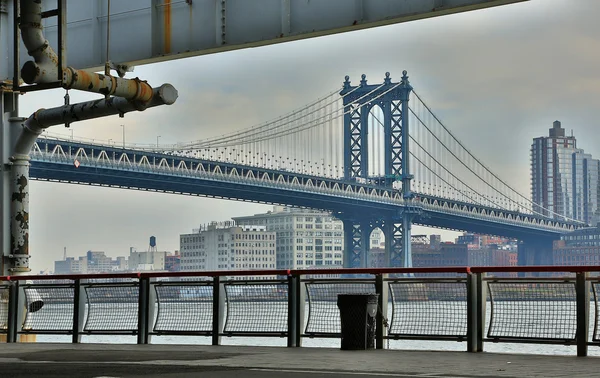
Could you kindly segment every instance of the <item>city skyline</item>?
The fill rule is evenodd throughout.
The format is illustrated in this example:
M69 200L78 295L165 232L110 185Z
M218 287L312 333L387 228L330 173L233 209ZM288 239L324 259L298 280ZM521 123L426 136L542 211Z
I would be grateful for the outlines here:
M525 194L529 193L529 147L532 138L541 135L553 120L561 119L567 130L574 129L581 140L580 147L594 156L600 155L594 140L594 97L599 91L595 74L596 63L600 60L600 34L593 15L599 5L592 1L582 1L575 4L557 0L544 2L539 1L303 41L182 60L136 68L134 75L149 80L153 86L170 81L179 91L179 100L174 106L128 115L123 119L115 117L71 125L74 136L120 141L124 124L127 141L152 144L160 134L163 143L198 139L259 123L287 112L339 86L347 73L355 84L363 72L373 84L381 81L388 70L396 80L406 68L414 86L459 139L489 166ZM70 250L127 250L129 244L138 244L155 234L166 250L174 250L181 231L208 220L216 214L222 219L262 212L268 206L169 195L70 185L34 182L31 186L31 265L34 271L40 270L62 255L64 245ZM64 91L26 94L22 100L21 115L25 116L40 108L62 105ZM95 97L70 91L72 102ZM50 130L70 136L70 131L58 127ZM345 56L358 51L361 55ZM382 53L382 59L371 58ZM196 126L199 119L204 127ZM512 153L506 154L507 145Z

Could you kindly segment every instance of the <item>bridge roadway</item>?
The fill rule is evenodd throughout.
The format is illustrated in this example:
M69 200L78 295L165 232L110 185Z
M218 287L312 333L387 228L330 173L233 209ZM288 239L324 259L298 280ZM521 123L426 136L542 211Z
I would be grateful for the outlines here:
M389 350L350 351L320 348L248 347L232 346L160 345L69 344L18 343L14 344L3 344L0 348L0 370L5 377L146 377L195 377L234 378L245 377L288 378L311 377L333 378L350 377L362 378L371 377L547 377L597 377L600 360L596 357L553 356L481 353Z
M375 220L387 217L398 219L406 208L416 209L421 215L414 218L414 224L511 237L521 240L542 239L553 240L576 226L572 223L554 221L509 210L500 210L450 199L439 198L418 194L416 200L404 201L396 189L288 171L209 160L171 154L70 141L39 138L31 153L32 162L30 175L34 179L104 186L213 197L265 203L317 208L347 215L353 213L363 218L371 215Z

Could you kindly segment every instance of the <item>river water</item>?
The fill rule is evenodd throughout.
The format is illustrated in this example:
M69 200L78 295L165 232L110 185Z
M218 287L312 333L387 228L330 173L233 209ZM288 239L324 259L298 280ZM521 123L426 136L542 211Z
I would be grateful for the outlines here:
M556 355L576 355L576 347L561 345L485 342L483 349L487 352ZM519 319L527 319L527 323L516 327L533 327L538 330L544 327L547 329L560 331L560 319L549 319L547 315L543 310L545 306L533 306L530 310L524 309L523 303L514 303L514 311L515 322L519 322ZM460 351L466 351L466 342L447 341L411 340L389 340L389 349L418 350ZM230 337L222 336L222 345L267 346L286 346L288 339L279 337ZM187 344L210 345L211 337L195 336L158 336L152 335L151 344ZM137 342L136 336L114 335L86 335L82 337L82 342L86 343L133 344ZM455 308L448 312L438 305L436 313L428 318L426 314L434 312L416 312L408 318L403 318L407 322L418 321L418 324L430 326L436 322L445 322L440 317L440 313L445 314L450 317ZM316 347L339 348L341 340L328 338L310 338L306 337L302 339L303 347ZM37 335L37 342L71 342L71 336L65 335ZM590 341L592 337L595 316L593 303L590 305ZM600 346L592 345L589 348L589 355L600 356ZM488 326L490 317L490 305L486 307ZM326 317L335 323L339 324L339 315L334 318ZM570 308L571 304L563 303L565 309ZM333 302L332 311L338 311ZM257 307L264 307L264 304L256 304ZM531 311L523 317L524 311ZM308 317L308 308L304 323ZM451 303L446 306L457 306ZM391 314L391 305L388 313ZM459 318L463 315L455 315ZM505 323L505 327L511 327Z

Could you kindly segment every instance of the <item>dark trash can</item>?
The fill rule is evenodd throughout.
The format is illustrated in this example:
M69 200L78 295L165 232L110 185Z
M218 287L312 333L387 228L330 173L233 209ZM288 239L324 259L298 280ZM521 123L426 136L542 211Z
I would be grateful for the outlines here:
M379 294L338 294L337 304L340 311L341 329L341 350L362 350L375 348L375 334L376 318L378 306L378 300Z

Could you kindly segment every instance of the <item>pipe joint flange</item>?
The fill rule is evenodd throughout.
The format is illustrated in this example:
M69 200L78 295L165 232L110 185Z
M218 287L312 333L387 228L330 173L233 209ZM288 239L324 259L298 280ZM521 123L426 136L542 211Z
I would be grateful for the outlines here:
M28 254L11 254L8 256L10 260L12 260L13 269L25 268L29 270L29 263L30 255Z

